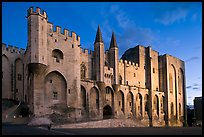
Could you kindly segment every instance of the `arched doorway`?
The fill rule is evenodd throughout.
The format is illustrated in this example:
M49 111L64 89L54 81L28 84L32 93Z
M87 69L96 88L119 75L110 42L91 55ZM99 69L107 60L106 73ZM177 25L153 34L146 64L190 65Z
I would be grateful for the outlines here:
M106 105L103 109L103 119L110 119L112 116L112 108L108 105Z

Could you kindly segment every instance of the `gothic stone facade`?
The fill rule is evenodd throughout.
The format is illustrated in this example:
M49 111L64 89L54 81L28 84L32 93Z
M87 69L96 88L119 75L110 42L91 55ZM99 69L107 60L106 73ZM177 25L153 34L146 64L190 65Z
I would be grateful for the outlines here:
M60 114L66 117L66 120L75 121L94 120L98 120L106 118L132 118L141 122L149 126L183 126L183 121L186 121L185 96L185 66L183 61L170 55L161 55L150 47L146 47L139 45L134 48L136 55L130 55L130 59L124 60L118 58L118 48L115 37L113 32L109 50L104 51L104 45L101 32L99 26L94 44L94 51L89 51L80 47L80 37L74 32L64 29L63 34L59 26L54 27L52 23L48 22L48 18L46 12L37 7L35 11L32 7L28 9L27 19L28 27L28 41L26 50L11 46L2 45L2 98L8 98L26 102L33 113L40 116L50 114Z

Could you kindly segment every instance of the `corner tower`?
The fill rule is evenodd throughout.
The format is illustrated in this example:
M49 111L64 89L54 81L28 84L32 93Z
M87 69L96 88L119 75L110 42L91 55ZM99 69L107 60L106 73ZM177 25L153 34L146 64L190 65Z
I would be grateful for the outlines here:
M112 36L109 49L109 64L111 68L112 66L113 70L114 80L114 84L118 84L118 71L119 73L118 66L118 47L116 42L116 38L115 37L114 32L112 32Z
M46 65L47 65L47 23L48 19L45 11L40 11L42 10L38 7L36 7L36 11L34 11L33 7L30 7L27 11L28 29L28 49L33 52L30 52L30 63L40 63Z
M103 82L104 80L104 44L102 38L102 36L99 25L97 31L97 32L94 44L95 59L94 64L95 62L95 77L96 81L98 81Z

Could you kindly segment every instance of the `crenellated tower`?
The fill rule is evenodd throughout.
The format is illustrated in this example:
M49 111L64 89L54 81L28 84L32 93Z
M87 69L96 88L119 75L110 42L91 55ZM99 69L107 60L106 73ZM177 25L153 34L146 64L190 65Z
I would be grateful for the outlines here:
M46 65L47 65L47 24L48 18L45 11L40 11L42 10L38 7L36 7L36 11L34 11L33 7L30 7L27 12L28 28L28 49L29 47L31 52L32 50L30 57L30 63L40 63Z
M116 41L116 39L113 31L112 34L109 50L109 64L112 69L113 67L114 84L118 84L119 79L118 76L119 75L118 72L119 74L118 65L118 47Z
M102 38L102 36L99 25L97 31L97 32L94 45L95 59L95 75L96 81L98 81L103 82L104 80L104 44Z

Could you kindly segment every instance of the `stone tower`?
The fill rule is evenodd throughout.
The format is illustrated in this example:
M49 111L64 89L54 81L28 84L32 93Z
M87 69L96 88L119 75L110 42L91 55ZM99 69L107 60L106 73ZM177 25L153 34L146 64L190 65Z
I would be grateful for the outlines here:
M116 38L115 37L114 32L112 32L112 36L109 49L109 64L111 68L113 68L114 75L113 73L114 79L114 84L118 84L118 79L119 81L118 74L118 47L116 42Z
M41 13L40 8L36 7L36 11L33 10L33 7L30 7L28 11L27 19L28 21L28 49L29 47L31 52L32 50L30 57L30 63L40 63L46 65L47 65L47 56L46 58L47 52L47 23L48 19L46 13L47 12L42 11Z
M104 44L102 38L102 36L99 25L97 31L97 32L94 44L95 58L95 75L96 81L98 81L103 82L104 80Z

